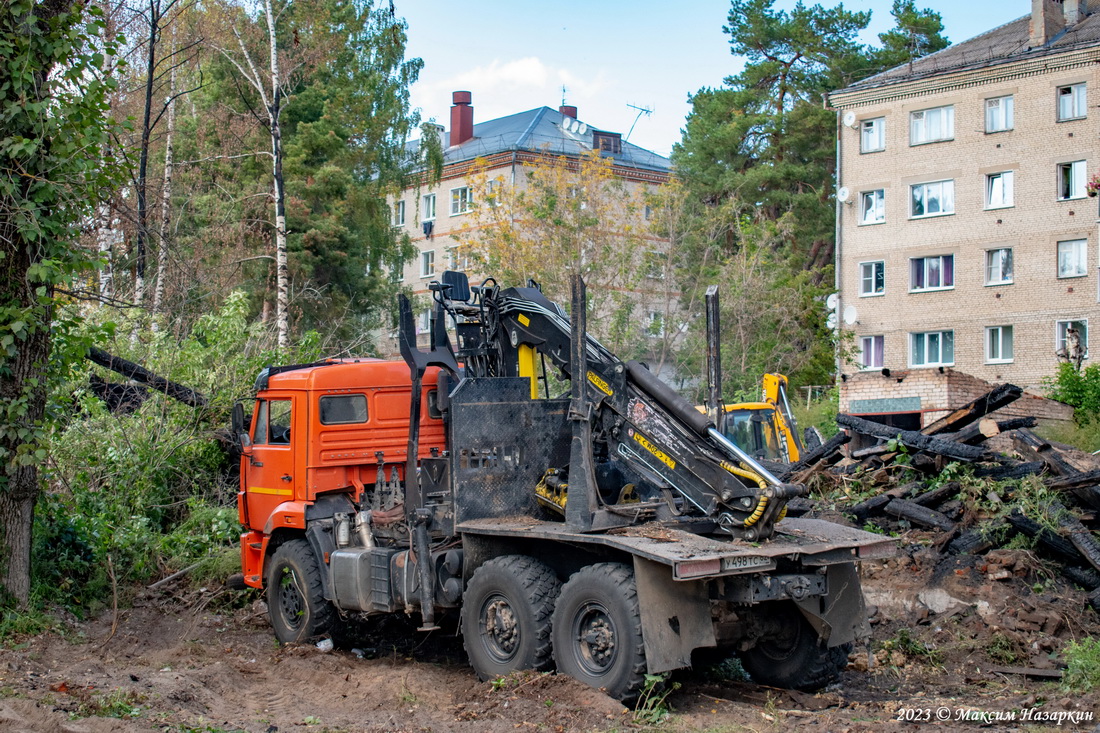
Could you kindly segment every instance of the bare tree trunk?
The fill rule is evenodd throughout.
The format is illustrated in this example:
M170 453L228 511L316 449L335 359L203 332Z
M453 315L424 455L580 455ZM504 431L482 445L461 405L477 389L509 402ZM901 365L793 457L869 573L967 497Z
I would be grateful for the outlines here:
M276 297L276 313L277 345L281 350L289 346L288 291L288 276L285 205L285 190L282 167L282 152L280 118L281 81L279 69L275 22L271 0L265 0L264 4L268 27L270 56L271 98L268 109L272 142L275 215Z
M157 272L152 307L154 314L162 311L168 266L171 224L171 203L173 164L173 138L175 127L176 68L173 66L170 77L170 83L167 101L167 125L164 170L162 189L161 214L159 227ZM152 328L155 332L158 328L158 322L153 318Z
M99 295L105 298L113 298L113 281L114 277L113 262L114 248L120 237L114 226L118 223L112 207L109 203L105 203L98 208L96 234L98 253L104 260L104 264L99 271L98 280Z
M152 121L152 104L156 66L156 55L161 14L160 0L149 0L149 26L143 119L140 144L139 165L136 187L137 204L136 263L134 303L139 306L144 304L146 282L145 278L148 216L146 184Z

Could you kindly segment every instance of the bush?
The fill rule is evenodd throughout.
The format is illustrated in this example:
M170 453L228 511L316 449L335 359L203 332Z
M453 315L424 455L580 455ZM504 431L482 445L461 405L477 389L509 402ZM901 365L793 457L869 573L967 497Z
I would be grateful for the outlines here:
M1075 419L1082 425L1095 421L1100 415L1100 364L1092 364L1078 372L1071 364L1061 363L1055 377L1044 379L1044 384L1050 397L1075 407Z
M275 354L270 333L248 322L245 296L231 295L220 312L200 318L188 336L176 340L166 328L152 333L144 323L121 323L117 328L89 323L99 333L117 332L126 336L102 345L106 350L205 394L210 404L204 409L191 408L154 391L132 414L112 413L86 389L89 376L94 370L116 383L122 378L84 363L53 394L54 407L68 411L68 420L51 437L49 462L41 473L45 486L36 510L32 578L40 597L52 599L78 612L104 604L112 592L111 573L119 587L148 580L203 560L199 573L224 570L239 534L235 505L236 467L216 437L227 426L233 401L248 394L258 369L272 362L291 363L318 359L318 338L311 334L290 353ZM145 342L130 337L134 332L149 337Z
M792 410L800 429L813 426L817 428L826 439L833 437L839 432L839 427L835 421L839 411L839 389L834 386L827 391L821 398L811 403L808 409L796 399L792 404Z
M1063 654L1067 665L1063 679L1063 685L1066 690L1073 692L1085 693L1100 689L1100 639L1090 637L1079 641L1070 642L1064 649Z

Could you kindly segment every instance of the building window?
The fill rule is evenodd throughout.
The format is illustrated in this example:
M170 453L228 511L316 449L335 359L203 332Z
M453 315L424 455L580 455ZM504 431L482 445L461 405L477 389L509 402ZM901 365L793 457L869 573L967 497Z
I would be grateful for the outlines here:
M1062 121L1085 118L1087 114L1086 101L1086 83L1081 83L1057 88L1057 120Z
M916 145L933 142L953 139L954 110L952 105L917 111L910 113L910 145Z
M660 280L664 279L666 270L668 266L668 254L662 252L651 250L645 253L644 258L644 263L645 277L656 280Z
M643 209L643 216L644 220L648 221L652 219L653 212L652 205L646 204Z
M1066 357L1073 361L1079 355L1083 358L1088 358L1088 331L1087 320L1065 320L1056 322L1056 342L1055 347L1057 355Z
M1064 278L1079 277L1087 274L1087 239L1061 241L1057 243L1058 278Z
M953 341L953 331L939 331L915 333L910 333L910 343L911 351L910 365L914 367L931 366L946 366L954 364Z
M459 188L451 189L450 215L453 216L465 213L471 210L473 205L472 195L469 187L461 187Z
M402 200L394 203L393 214L393 226L403 226L405 223L405 202Z
M883 223L885 219L884 190L879 189L870 191L861 192L860 197L860 225Z
M986 337L986 352L985 357L986 363L1007 363L1013 361L1013 327L1009 325L988 327L985 329Z
M986 251L986 285L996 285L1009 284L1013 282L1013 252L1011 248L999 248Z
M1084 160L1058 164L1057 168L1058 174L1058 200L1066 200L1082 198L1086 196L1086 163Z
M884 294L885 268L884 261L860 262L860 296L867 296L880 295Z
M664 316L662 312L656 311L649 311L647 332L649 336L656 338L663 337L665 333L664 326Z
M863 120L861 124L861 142L860 151L864 153L881 151L885 149L885 118L878 118Z
M860 368L866 370L875 369L881 369L884 364L884 335L874 335L872 336L863 336L860 340L861 353L859 359Z
M918 218L954 214L954 180L945 180L911 185L910 218Z
M434 250L428 250L426 251L422 251L420 257L420 277L423 278L434 275L435 262L434 261Z
M433 221L436 217L436 194L428 194L423 197L422 218L423 221Z
M987 174L985 187L986 209L1013 207L1014 203L1014 171L1009 171Z
M449 260L449 269L457 271L465 271L469 269L469 253L468 248L459 247L451 247L448 252Z
M417 328L417 334L430 333L431 315L431 311L427 309L422 311L421 311L418 317Z
M911 271L910 291L912 292L953 288L953 255L942 255L929 257L910 259Z
M992 133L1010 130L1014 128L1014 99L1012 95L1008 95L1000 97L985 99L985 129L986 133Z
M622 151L622 141L621 134L609 132L593 130L593 149L614 154L620 154Z

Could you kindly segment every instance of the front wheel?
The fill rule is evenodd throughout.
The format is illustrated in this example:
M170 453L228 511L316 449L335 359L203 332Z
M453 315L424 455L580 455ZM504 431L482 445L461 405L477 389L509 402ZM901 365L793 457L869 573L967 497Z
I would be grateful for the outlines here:
M268 578L267 597L270 618L277 639L283 643L303 642L331 632L338 620L336 611L332 604L324 598L318 561L307 541L302 539L288 541L279 546L272 557Z
M463 596L462 630L465 648L471 665L482 681L494 679L520 669L548 670L552 668L550 626L554 605L560 586L558 579L545 564L526 556L512 555L490 559L475 571Z
M634 575L628 567L617 563L602 563L585 567L575 573L562 588L553 619L554 657L559 671L595 688L604 688L611 697L627 702L634 700L644 685L646 666L639 605Z
M820 641L817 633L794 604L786 603L774 610L770 626L775 632L740 654L743 667L755 682L778 687L808 691L818 690L837 679L841 670L846 666L851 644L828 648Z

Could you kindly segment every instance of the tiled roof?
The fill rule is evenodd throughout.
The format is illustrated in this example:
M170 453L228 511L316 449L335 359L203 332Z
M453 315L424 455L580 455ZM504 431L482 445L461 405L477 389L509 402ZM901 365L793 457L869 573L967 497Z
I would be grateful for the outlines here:
M862 80L833 94L847 93L913 81L947 72L963 71L1036 58L1100 45L1100 0L1089 0L1087 16L1071 27L1054 36L1047 44L1033 48L1029 46L1030 28L1030 14L1024 16L979 35L907 64L901 65Z
M448 165L504 152L517 151L546 152L559 155L577 155L593 149L593 129L548 107L543 107L475 124L472 138L457 146L449 146L450 133L445 133L444 165ZM616 164L644 170L666 172L671 169L671 162L664 157L623 140L620 153L605 152L603 156L613 158ZM419 143L412 140L410 150L415 151Z

